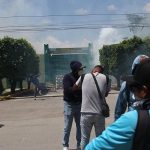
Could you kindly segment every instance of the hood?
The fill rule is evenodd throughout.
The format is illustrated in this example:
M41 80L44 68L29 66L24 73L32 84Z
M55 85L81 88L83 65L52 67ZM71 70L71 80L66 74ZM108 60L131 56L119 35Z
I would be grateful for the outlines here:
M150 57L146 56L147 55L138 55L134 60L132 66L132 73L133 75L135 71L137 66L144 60Z

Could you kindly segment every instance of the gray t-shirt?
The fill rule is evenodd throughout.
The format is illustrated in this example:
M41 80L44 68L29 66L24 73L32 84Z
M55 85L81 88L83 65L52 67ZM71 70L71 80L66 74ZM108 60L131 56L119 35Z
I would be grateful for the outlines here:
M91 73L87 73L89 74L85 74L84 79L82 85L82 102L81 113L88 113L101 114L101 107L100 100L96 85L94 81L93 76L92 77ZM95 76L97 80L100 90L102 94L103 98L105 98L106 91L107 89L107 85L106 76L103 74L96 72L98 73L94 73ZM81 77L77 80L76 85L80 87L81 85Z

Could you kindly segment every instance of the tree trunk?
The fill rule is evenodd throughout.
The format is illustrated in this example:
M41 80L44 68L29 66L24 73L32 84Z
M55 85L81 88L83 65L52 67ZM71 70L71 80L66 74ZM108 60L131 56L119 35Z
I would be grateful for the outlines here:
M30 90L31 82L31 77L27 77L27 87L28 85L27 89Z
M23 88L22 81L19 81L20 92L21 91L23 91Z
M15 92L16 84L16 80L12 80L10 81L11 87L11 93L14 94Z
M0 81L0 95L1 95L4 89L3 87L2 80L1 78Z
M117 89L121 88L120 87L120 76L116 76L117 82Z
M31 81L30 83L29 81L27 82L28 86L28 90L30 90Z

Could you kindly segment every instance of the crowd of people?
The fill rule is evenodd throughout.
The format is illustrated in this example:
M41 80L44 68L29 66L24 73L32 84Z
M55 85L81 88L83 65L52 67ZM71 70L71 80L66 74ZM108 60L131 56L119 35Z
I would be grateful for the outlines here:
M81 62L77 61L73 61L69 64L72 71L64 76L63 80L64 96L64 128L62 144L63 144L63 150L69 150L69 140L72 124L74 118L76 125L76 130L77 150L150 150L150 142L148 139L150 127L150 119L149 115L150 103L150 58L145 55L138 55L133 62L132 68L131 75L122 76L121 80L123 81L117 99L114 115L114 122L109 126L105 130L105 117L103 113L102 102L106 102L105 98L107 97L110 90L110 81L107 75L104 74L104 69L102 65L97 65L92 69L90 73L84 74L84 67ZM96 138L94 138L90 143L90 133L94 125ZM128 113L126 111L128 106Z

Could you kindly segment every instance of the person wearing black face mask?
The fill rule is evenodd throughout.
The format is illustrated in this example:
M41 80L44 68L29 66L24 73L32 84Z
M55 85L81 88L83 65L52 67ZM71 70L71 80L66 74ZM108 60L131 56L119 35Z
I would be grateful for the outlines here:
M77 150L81 149L80 148L81 136L80 122L80 118L81 114L80 114L82 98L82 92L81 90L75 91L73 90L73 86L78 79L83 73L83 68L85 68L85 66L82 66L82 63L78 61L71 61L70 65L71 71L71 72L65 75L63 79L63 90L64 98L63 96L64 104L64 132L62 144L63 144L63 150L68 150L69 144L69 138L72 125L73 119L75 120L77 130L76 134L77 146Z

